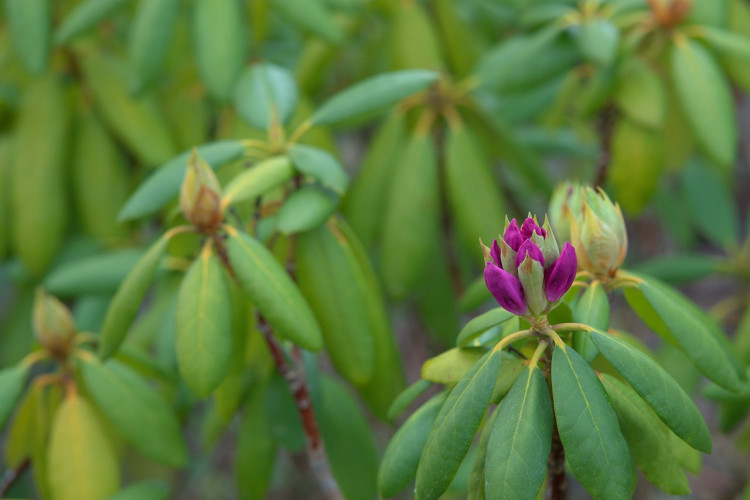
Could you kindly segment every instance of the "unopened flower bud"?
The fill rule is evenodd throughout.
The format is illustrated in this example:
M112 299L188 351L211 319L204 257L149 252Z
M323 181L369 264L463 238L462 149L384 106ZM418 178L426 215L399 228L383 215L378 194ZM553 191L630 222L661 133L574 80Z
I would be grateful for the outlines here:
M37 288L32 317L32 321L35 334L42 346L56 358L66 358L72 340L76 333L75 325L69 309L56 298L41 288Z
M570 222L570 216L577 217L581 210L583 202L581 196L581 186L577 184L569 182L565 182L558 185L555 189L552 195L549 206L549 213L550 221L555 230L556 235L563 241L571 241Z
M586 187L582 189L583 206L580 215L572 218L571 227L571 238L579 253L580 264L582 268L599 276L613 276L617 269L623 264L627 251L627 236L622 213L618 204L612 202L603 190Z
M190 158L180 194L180 207L185 217L193 224L203 232L211 232L216 229L223 219L221 204L221 188L212 168L198 155L198 151L194 149Z
M485 257L485 282L492 295L502 307L515 314L538 316L543 315L553 308L571 286L576 274L577 264L575 249L568 242L561 253L547 219L541 228L535 218L528 217L520 229L515 219L506 223L504 235L495 240L490 248L483 245L483 250Z

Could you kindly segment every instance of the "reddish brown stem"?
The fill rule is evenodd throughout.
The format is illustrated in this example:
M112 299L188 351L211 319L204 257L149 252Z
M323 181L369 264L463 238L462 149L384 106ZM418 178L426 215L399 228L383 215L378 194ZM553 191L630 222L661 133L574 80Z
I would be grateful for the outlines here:
M612 106L604 109L599 117L599 132L601 140L602 149L597 166L597 171L596 178L594 182L594 186L603 186L607 178L609 165L611 158L611 148L612 138L616 114Z
M285 380L294 398L297 410L301 419L306 438L308 459L310 467L322 491L329 500L345 500L333 475L314 412L312 403L299 351L295 346L295 360L290 364L287 360L281 345L274 335L271 326L259 312L257 318L258 329L262 333L270 351L278 372ZM224 240L218 235L214 235L214 244L219 258L236 283L237 277L229 259Z
M27 459L17 466L17 467L6 470L2 477L0 480L0 498L5 498L8 492L13 485L23 474L30 466L30 461Z

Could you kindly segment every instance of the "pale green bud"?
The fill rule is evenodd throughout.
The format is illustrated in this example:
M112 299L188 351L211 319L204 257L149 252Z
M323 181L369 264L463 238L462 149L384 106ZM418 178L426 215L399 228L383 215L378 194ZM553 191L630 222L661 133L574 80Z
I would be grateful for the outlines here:
M180 193L180 206L184 217L202 231L211 232L216 229L223 219L221 203L221 187L212 169L198 154L195 148L190 158Z
M73 338L76 333L74 321L69 309L55 297L49 294L39 286L36 291L32 317L32 322L35 334L42 346L54 356L60 359L66 358Z

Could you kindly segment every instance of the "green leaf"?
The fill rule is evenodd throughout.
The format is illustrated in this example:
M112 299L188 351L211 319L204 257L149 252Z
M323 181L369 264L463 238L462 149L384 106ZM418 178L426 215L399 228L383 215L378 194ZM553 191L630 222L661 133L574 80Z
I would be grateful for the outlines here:
M426 391L432 384L429 380L419 379L400 393L389 408L387 416L389 420L393 420L415 401L418 397Z
M249 169L245 170L230 181L224 190L222 204L226 206L259 196L286 183L295 173L289 158L285 156L275 156L264 160L254 165Z
M232 350L231 325L232 314L230 290L225 280L222 264L207 245L200 256L192 263L181 284L177 300L177 311L175 320L176 334L175 340L178 364L181 375L190 389L201 398L205 398L219 385L226 375Z
M368 423L357 402L343 385L331 377L322 377L320 389L320 398L315 401L315 409L324 443L334 476L347 500L370 500L376 496L376 483L378 460L374 439Z
M335 213L339 200L338 196L327 190L313 184L300 188L290 195L285 201L278 213L277 226L278 231L285 235L307 231L320 227L326 220Z
M261 500L265 497L271 482L277 449L277 445L270 430L272 423L268 417L264 402L266 385L255 385L245 408L238 438L234 471L238 491L242 500Z
M20 363L14 366L6 368L0 371L0 431L3 428L10 414L14 408L24 388L25 383L29 370L29 366L24 363Z
M416 68L436 70L440 70L444 68L440 42L435 31L435 25L424 7L418 2L396 2L391 17L388 38L392 66L396 69L405 69Z
M285 270L274 257L260 242L246 234L230 231L227 246L230 260L242 289L274 329L274 333L308 350L317 351L323 347L323 341L321 331L308 304Z
M574 321L588 325L601 330L605 331L609 328L610 312L610 305L608 296L600 281L594 281L585 291L576 303L573 317ZM578 353L588 362L593 361L598 354L598 350L586 332L577 331L573 333L573 346Z
M467 500L486 500L486 462L490 436L499 412L496 409L492 414L485 419L480 435L477 448L477 454L466 484L467 488Z
M506 207L500 190L490 168L492 163L475 134L467 125L449 128L446 139L445 162L445 174L447 195L454 221L464 248L469 254L480 255L477 239L480 237L489 244L502 226L501 218L506 212Z
M706 453L711 453L711 436L707 426L696 406L675 380L650 357L623 341L598 330L594 330L590 332L592 340L604 356L630 384L635 390L653 409L666 425L682 439L695 448Z
M344 37L342 30L332 17L321 0L268 0L278 14L299 28L310 32L332 43L338 43L342 41Z
M745 36L721 29L704 25L699 28L699 35L716 51L736 58L750 63L750 41Z
M147 252L141 257L119 287L110 304L102 327L99 351L99 357L105 359L113 355L123 341L140 308L142 302L150 286L162 256L165 251L170 238L169 234L165 234L150 246Z
M432 427L441 408L446 400L447 393L443 392L433 397L413 413L398 430L391 439L384 453L381 463L377 481L379 494L386 499L395 496L410 483L416 474L420 459Z
M671 53L671 66L672 76L681 107L701 149L722 167L729 169L733 165L737 150L737 131L732 97L729 84L712 55L696 41L680 38L676 40Z
M392 180L390 198L384 215L381 255L382 278L388 293L396 299L403 299L418 286L428 269L425 256L437 245L439 217L439 189L438 168L435 148L430 135L415 133L410 138L399 163L399 167Z
M158 169L141 184L130 197L118 215L120 221L129 220L152 214L165 205L178 195L192 151L186 151L168 162ZM238 158L244 153L245 149L243 141L237 140L225 140L204 144L197 147L198 154L211 166L215 168Z
M599 18L594 18L574 27L571 30L583 57L592 63L601 66L609 66L616 60L620 37L620 32L617 26L610 20Z
M628 61L618 75L618 79L614 92L614 99L617 106L628 118L641 125L655 129L661 128L665 121L667 108L667 96L663 81L655 71L645 62L640 59L634 58Z
M170 489L169 484L164 480L156 479L137 482L132 485L107 498L106 500L166 500L169 495Z
M551 446L553 423L552 405L547 384L540 370L536 367L530 368L519 377L508 394L503 400L498 410L488 443L486 463L486 496L488 500L513 499L535 499L545 479Z
M273 123L285 124L295 111L299 97L298 89L293 76L286 68L267 63L257 63L246 68L239 77L233 91L234 103L237 113L253 127L263 130L268 130Z
M174 467L185 466L188 457L187 450L181 432L179 423L168 404L138 375L121 365L110 361L104 364L92 356L80 356L80 373L88 391L97 407L114 425L120 434L139 451L149 458Z
M242 4L234 0L198 0L194 2L193 17L193 32L195 56L198 72L210 95L221 102L227 101L230 97L236 81L244 64L246 48L245 15Z
M456 383L486 354L487 349L483 347L457 347L444 352L424 362L421 373L422 378L431 382L447 385Z
M689 162L683 172L682 179L682 186L688 206L690 219L701 232L713 242L725 249L729 249L738 244L739 217L732 192L724 179L713 168L697 159Z
M156 80L163 68L172 37L179 14L180 0L140 0L137 7L130 30L128 40L129 57L135 74L131 80L131 89L139 91Z
M387 201L386 194L390 186L390 180L397 166L397 159L400 154L406 133L404 115L394 110L381 124L371 140L360 164L361 165L348 190L342 204L342 212L355 231L366 248L371 248L380 234L383 219L382 214Z
M48 67L50 48L51 12L49 0L5 0L5 10L12 43L14 48L25 67L33 74L40 74Z
M500 353L493 350L487 353L482 361L478 362L459 382L453 389L438 415L432 428L420 460L416 478L415 499L420 500L436 500L448 488L471 444L485 414L500 368Z
M621 429L633 453L638 465L650 481L664 491L674 495L687 495L690 491L688 481L673 452L668 431L653 412L635 392L616 378L608 374L601 374L600 379L617 414Z
M719 265L719 260L712 256L708 255L694 253L696 254L671 254L667 256L661 256L636 264L635 268L638 272L671 283L679 283L695 281L717 272Z
M608 174L609 179L617 194L616 198L626 212L633 214L639 214L651 200L656 192L660 178L665 166L664 161L664 146L661 138L652 131L641 126L625 118L621 118L614 127L612 142L612 156Z
M571 471L595 500L630 499L635 485L628 446L620 430L616 415L601 384L591 368L574 349L555 347L552 362L552 381L554 408L558 430Z
M460 347L468 345L478 337L490 329L516 317L514 314L509 312L501 307L497 307L486 312L470 320L461 330L456 341L456 345Z
M377 75L346 89L327 100L310 118L310 123L314 125L330 125L368 114L380 109L388 107L409 96L425 89L435 82L439 76L437 72L425 70L401 70Z
M76 5L74 9L69 13L66 16L54 33L54 40L57 45L65 44L77 36L87 31L114 13L119 9L124 7L132 0L84 0Z
M76 296L92 294L113 294L132 269L143 255L141 249L122 249L65 262L53 269L46 277L43 282L46 289L52 294L58 296Z
M334 367L348 380L357 385L365 384L371 379L374 369L373 343L375 334L368 316L369 301L361 277L362 271L348 242L333 227L322 227L298 236L296 250L297 275L300 289L310 305L321 327L327 352Z
M100 500L109 496L118 490L120 481L119 465L114 451L101 421L91 404L79 395L72 393L65 399L55 415L50 438L48 457L48 482L56 500Z
M626 299L635 312L649 327L672 345L679 346L705 376L719 385L731 390L739 390L740 383L735 360L719 327L685 297L675 290L657 280L643 276L636 276L644 281L636 288L626 288L625 293Z
M331 189L340 195L345 192L349 183L349 179L345 169L338 160L325 150L310 146L300 144L296 144L289 149L288 154L294 166L300 173L310 176L326 187Z
M502 400L508 393L518 378L528 366L524 360L520 359L514 355L510 355L504 352L500 354L502 361L498 377L491 397L490 402L494 404L500 404Z

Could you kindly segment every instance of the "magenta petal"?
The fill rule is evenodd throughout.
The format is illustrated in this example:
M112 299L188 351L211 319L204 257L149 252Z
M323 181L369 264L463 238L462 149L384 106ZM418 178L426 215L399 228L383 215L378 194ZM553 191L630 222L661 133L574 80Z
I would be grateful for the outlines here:
M546 238L546 231L538 226L536 222L529 216L524 222L521 228L521 233L524 240L530 239L534 232Z
M542 252L536 244L531 240L526 240L519 249L517 254L515 258L515 264L517 268L521 264L528 254L532 259L538 261L544 266L545 260Z
M548 268L545 272L545 291L546 297L549 302L557 302L568 290L574 281L577 270L577 258L575 248L567 241L560 255L553 265Z
M490 252L491 256L495 263L497 265L502 268L501 257L501 251L496 238L492 244Z
M504 233L503 238L508 245L509 245L511 249L517 252L522 243L524 239L515 218L513 218Z
M527 306L522 285L519 279L508 272L493 264L488 262L485 267L484 275L486 284L491 293L500 306L512 313L520 315L526 314L527 310Z

